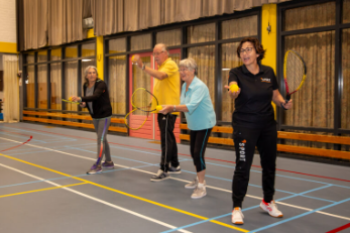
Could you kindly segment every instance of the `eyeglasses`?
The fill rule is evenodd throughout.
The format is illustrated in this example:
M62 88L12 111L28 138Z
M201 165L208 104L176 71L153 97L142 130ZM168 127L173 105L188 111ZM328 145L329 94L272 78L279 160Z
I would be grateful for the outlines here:
M153 56L158 56L165 51L160 51L162 52L154 53L153 52Z
M182 68L184 69L179 69L179 72L184 72L189 70L186 68Z
M241 49L240 52L242 54L245 52L249 53L250 52L255 48L251 47L248 47L245 49Z

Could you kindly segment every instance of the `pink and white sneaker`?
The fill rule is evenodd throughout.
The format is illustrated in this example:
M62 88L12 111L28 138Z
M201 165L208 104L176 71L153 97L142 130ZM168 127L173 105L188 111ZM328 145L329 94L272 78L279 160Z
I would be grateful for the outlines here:
M278 210L277 206L273 200L269 203L266 203L263 199L262 202L260 204L260 208L265 211L268 212L269 215L276 218L280 218L283 217L283 213L282 212Z

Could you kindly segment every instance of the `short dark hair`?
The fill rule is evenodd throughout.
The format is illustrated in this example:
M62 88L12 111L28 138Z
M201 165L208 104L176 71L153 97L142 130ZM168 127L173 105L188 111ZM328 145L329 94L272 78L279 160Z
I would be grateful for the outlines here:
M257 54L259 54L259 57L256 59L259 61L263 59L266 50L263 49L263 47L257 38L253 37L247 37L243 39L242 39L237 49L237 54L240 59L240 53L243 43L247 42L251 42L253 45Z

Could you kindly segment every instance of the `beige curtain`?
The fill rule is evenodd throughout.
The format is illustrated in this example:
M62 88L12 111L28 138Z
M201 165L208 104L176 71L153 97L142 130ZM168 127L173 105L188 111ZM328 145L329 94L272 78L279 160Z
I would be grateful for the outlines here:
M47 8L47 0L23 0L24 8L24 44L25 50L31 49L35 49L41 47L47 46L47 31L48 27L47 22L48 15Z
M82 24L83 14L83 0L76 0L72 1L67 1L67 38L66 43L68 43L84 39L83 32Z
M24 77L26 81L25 82L26 86L25 84L26 91L27 99L26 107L31 108L35 108L35 80L34 69L34 65L29 65L31 66L27 66L27 73L26 77Z
M48 2L48 11L50 12L48 22L48 37L49 41L48 41L51 46L58 45L59 45L65 42L67 37L67 33L66 26L67 22L66 11L67 6L65 0L58 0L54 1L50 0Z
M71 96L77 96L78 94L78 90L77 83L78 85L77 69L77 65L78 65L77 61L72 61L74 62L66 62L65 67L65 81L64 79L65 85L65 94L64 98L67 99ZM66 104L65 110L73 111L77 111L78 109L78 105L76 104L68 104L70 103Z
M222 23L222 39L226 39L237 38L247 36L257 36L258 32L257 19L257 15L235 19L224 21ZM229 72L231 68L234 68L242 65L241 60L237 57L237 53L236 53L239 42L223 44L221 48L222 54L222 70L221 68L222 85L228 85ZM222 99L222 121L226 122L230 122L232 119L232 113L234 110L234 101L229 96L226 90L223 90Z
M51 109L62 110L62 93L61 70L61 63L59 62L55 63L51 63L50 72L50 77L51 85L50 83L51 91Z
M114 56L109 58L109 84L108 82L110 98L113 112L113 114L126 114L126 107L125 103L126 97L126 89L125 91L126 83L124 83L128 80L126 77L126 56Z
M233 68L240 66L242 63L235 52L238 46L239 46L239 42L234 43L223 44L222 47L222 67L221 71L222 83L223 86L228 84L229 75L229 71ZM235 109L234 104L234 100L229 96L227 91L223 87L222 98L222 121L227 122L231 122L232 118L232 113Z
M24 0L24 20L25 50L31 49L35 49L49 45L57 45L82 40L87 36L86 30L83 32L82 23L83 17L91 17L91 0Z
M95 26L95 34L98 36L103 35L107 35L123 31L135 31L161 25L192 20L203 17L207 17L217 15L221 15L225 13L232 13L235 11L240 11L260 6L263 4L284 2L289 0L190 0L192 1L184 0L112 0L108 1L92 0L93 15Z
M20 120L19 93L19 84L17 76L18 68L18 60L17 56L9 55L3 55L4 82L4 121L9 123L13 122L17 122Z
M304 58L307 68L307 78L301 90L292 96L294 104L292 110L284 112L284 124L293 126L316 127L333 128L334 124L334 102L335 58L335 31L326 31L323 32L295 35L285 37L285 51L291 49L295 50ZM335 2L329 2L320 4L293 9L286 11L285 19L285 30L291 30L330 25L335 23ZM307 142L290 140L286 140L287 144L332 149L332 145L318 142ZM319 133L303 131L296 131L300 133L312 133L326 135L330 135L326 133Z
M47 66L46 64L44 65L38 65L38 101L37 99L38 104L38 108L43 109L47 109L47 70Z
M139 20L139 29L142 29L156 26L161 25L160 14L161 8L160 8L162 0L143 0L138 2L140 11Z
M341 111L342 109L341 116L341 127L344 129L350 129L350 53L349 55L350 47L350 29L345 29L343 30L342 43L342 65L343 83L342 100Z
M181 43L181 29L175 29L173 30L169 30L165 31L157 32L156 37L156 43L163 43L167 45L168 47L173 46L180 45Z
M294 102L293 109L285 113L285 123L288 125L310 127L321 127L332 128L334 120L334 67L335 35L334 31L329 31L327 32L313 33L301 35L289 36L285 38L285 49L287 50L292 49L298 52L305 60L307 67L307 78L301 90L296 93L292 97Z
M188 51L188 57L189 57L193 58L196 62L198 67L198 73L197 77L200 79L208 86L210 94L211 99L214 106L215 106L215 92L216 94L215 85L216 81L215 76L215 46L213 45L208 45L210 46L205 46L189 48Z

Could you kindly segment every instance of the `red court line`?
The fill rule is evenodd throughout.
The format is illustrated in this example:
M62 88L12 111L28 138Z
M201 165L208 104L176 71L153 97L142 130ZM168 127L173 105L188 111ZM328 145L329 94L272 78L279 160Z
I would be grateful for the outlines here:
M27 143L32 140L33 136L29 136L31 137L26 141L16 146L6 149L0 151L1 152L7 151L13 149L14 149Z
M348 228L350 228L350 223L349 223L345 225L335 229L328 232L325 233L336 233Z
M340 181L345 182L349 182L350 184L350 180L332 177L318 175L300 172L292 171L291 170L279 169L278 168L275 170L282 172L296 174L300 175L313 177L326 179ZM40 130L33 129L22 127L23 128L13 127L11 128L25 129L35 131L42 132L50 134L54 134L62 136L74 138L78 138L88 140L96 141L96 139L84 138L85 137L74 136L56 133ZM110 142L108 143L112 144L129 147L134 148L150 150L156 151L160 152L162 150L150 148L124 144L118 143ZM218 159L214 158L206 157L207 160L217 161L222 162L235 164L235 162L233 161ZM180 155L190 157L191 155L186 154L178 153ZM252 165L252 167L261 168L261 166L256 165Z

